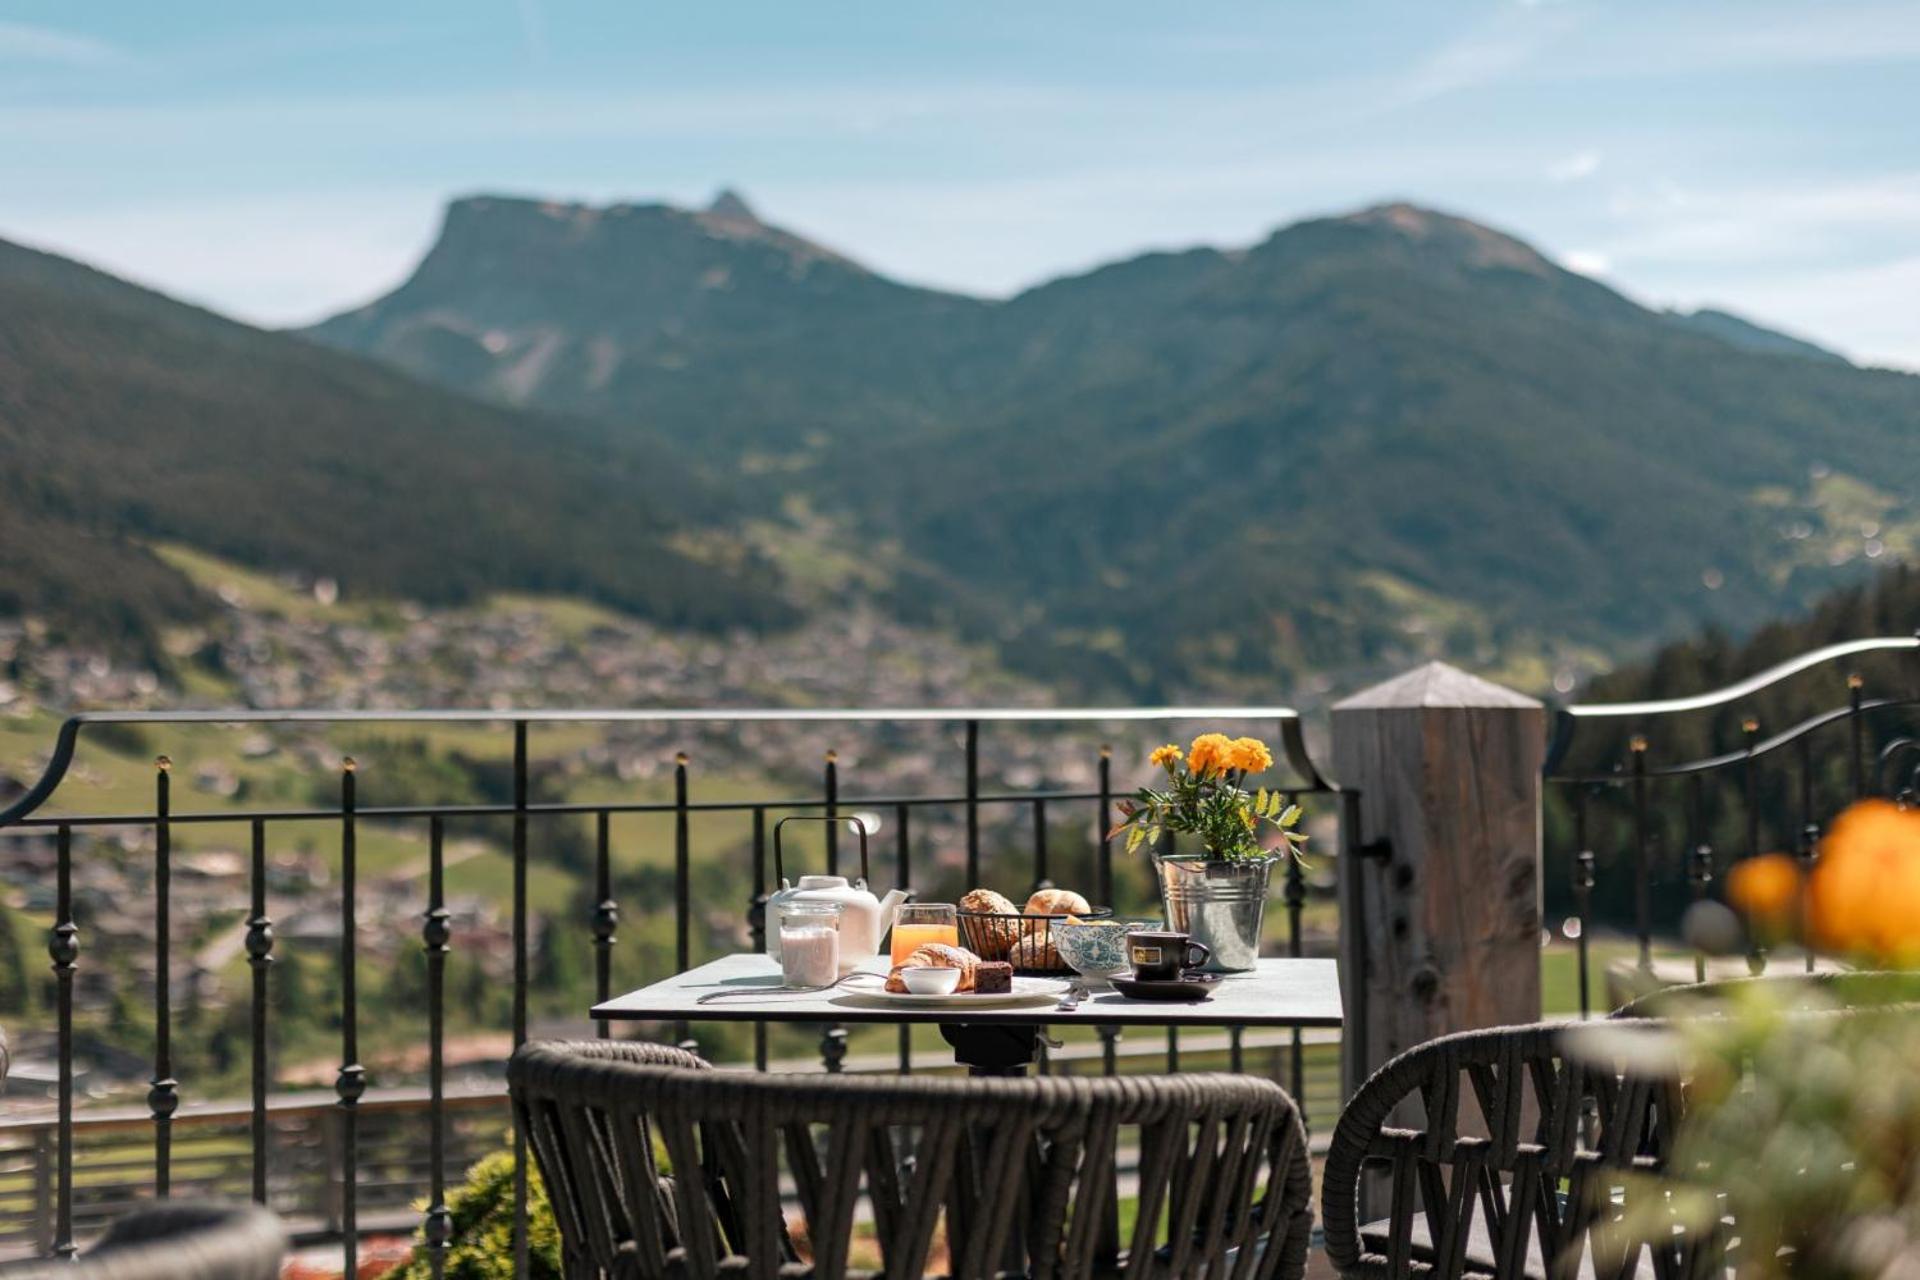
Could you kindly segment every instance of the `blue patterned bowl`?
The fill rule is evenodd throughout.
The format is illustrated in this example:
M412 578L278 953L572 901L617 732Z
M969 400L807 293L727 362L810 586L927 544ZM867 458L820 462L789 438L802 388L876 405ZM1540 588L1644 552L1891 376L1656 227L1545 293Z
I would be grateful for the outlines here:
M1114 975L1128 973L1131 969L1126 946L1127 934L1140 926L1134 923L1111 921L1072 922L1056 922L1050 930L1050 939L1063 961L1092 984L1106 984Z

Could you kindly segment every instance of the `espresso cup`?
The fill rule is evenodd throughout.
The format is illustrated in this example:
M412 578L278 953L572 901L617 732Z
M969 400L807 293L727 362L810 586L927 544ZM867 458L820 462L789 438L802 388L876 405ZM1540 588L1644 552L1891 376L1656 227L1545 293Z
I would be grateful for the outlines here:
M1137 981L1171 981L1179 979L1187 971L1204 965L1211 956L1210 949L1204 944L1193 940L1185 933L1170 931L1135 931L1127 935L1127 952Z

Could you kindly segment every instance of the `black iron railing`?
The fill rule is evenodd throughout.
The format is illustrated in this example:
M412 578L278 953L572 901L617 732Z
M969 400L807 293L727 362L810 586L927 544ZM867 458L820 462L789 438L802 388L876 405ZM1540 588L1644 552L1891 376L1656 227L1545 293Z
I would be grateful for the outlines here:
M1635 968L1649 977L1655 968L1655 938L1673 935L1682 909L1707 897L1732 863L1768 852L1790 852L1810 868L1827 822L1845 805L1874 793L1911 799L1920 778L1920 740L1914 733L1920 706L1920 663L1886 672L1888 687L1877 694L1857 667L1879 656L1920 652L1920 637L1887 637L1836 644L1796 657L1728 687L1695 696L1643 702L1576 705L1562 709L1545 766L1549 806L1549 866L1565 856L1581 1015L1593 1011L1592 939L1598 922L1625 924L1633 939ZM1756 705L1798 676L1846 670L1844 702L1769 732ZM1725 740L1738 744L1672 760L1670 743ZM1746 958L1751 973L1766 971L1768 955L1756 940ZM1708 957L1696 949L1691 956L1695 981L1707 975ZM1802 963L1811 971L1816 959L1809 950Z
M1282 707L1085 710L901 711L194 711L85 714L62 723L43 773L0 817L0 835L52 840L54 887L49 944L58 1075L51 1200L51 1253L75 1252L75 987L88 958L75 913L74 870L97 836L130 828L151 834L153 1033L146 1109L153 1145L151 1189L169 1195L175 1171L174 1131L182 1097L175 1056L175 836L189 829L236 823L248 831L243 949L248 978L250 1192L264 1203L271 1181L274 1082L268 1052L278 941L268 893L271 851L296 830L310 843L329 831L338 851L337 1045L329 1139L337 1148L337 1226L351 1275L361 1220L362 1114L370 1083L361 1060L361 836L370 824L425 829L428 881L418 942L423 953L428 1169L421 1226L436 1275L442 1270L451 1224L447 1207L446 962L460 939L448 898L449 844L455 830L504 820L510 867L511 1044L525 1042L530 1020L529 867L533 824L574 818L590 825L592 905L580 925L592 952L592 988L597 1001L665 974L613 970L623 908L615 893L613 818L649 814L671 822L672 967L679 972L694 963L696 906L693 819L730 813L749 825L747 930L754 948L764 944L768 817L793 811L885 814L892 819L898 884L912 888L926 822L959 815L967 884L980 883L987 817L1027 807L1032 817L1028 867L1036 888L1050 882L1061 812L1085 814L1096 895L1110 902L1116 885L1108 831L1117 797L1111 750L1086 737L1073 749L1094 752L1091 787L990 787L980 745L983 726L1050 726L1083 734L1152 725L1247 723L1276 730L1290 798L1331 797L1339 790L1313 766L1296 713ZM175 767L165 754L154 762L151 807L111 812L52 812L84 733L149 732L195 726L489 726L511 732L508 799L494 802L368 804L361 801L362 771L351 756L336 759L331 802L185 810L175 804ZM961 730L960 791L844 794L839 759L827 751L818 793L782 797L699 799L688 753L674 753L671 799L635 801L535 799L529 727L644 725L679 732L693 726L812 725L945 726ZM1297 861L1288 865L1283 892L1289 952L1301 954L1307 885ZM516 1138L515 1262L526 1273L525 1145ZM827 1070L840 1070L849 1051L844 1030L828 1028L819 1053ZM1290 1083L1301 1096L1306 1072L1302 1039L1296 1032L1290 1047ZM767 1028L755 1027L751 1054L757 1067L768 1065ZM1117 1069L1115 1028L1101 1031L1103 1068ZM900 1070L912 1070L912 1043L904 1030L896 1047ZM828 871L839 870L838 841L829 834L823 848ZM1230 1065L1243 1067L1242 1038L1230 1036ZM1180 1045L1170 1030L1166 1057L1177 1066Z

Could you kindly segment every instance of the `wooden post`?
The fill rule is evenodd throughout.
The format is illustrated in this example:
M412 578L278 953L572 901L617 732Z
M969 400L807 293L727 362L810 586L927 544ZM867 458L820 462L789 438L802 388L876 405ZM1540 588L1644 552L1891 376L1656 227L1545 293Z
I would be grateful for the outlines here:
M1349 1093L1397 1053L1451 1031L1536 1021L1541 1014L1541 779L1546 727L1542 703L1436 661L1339 702L1332 714L1334 776L1357 793L1360 830L1352 845L1372 855L1341 859L1341 943L1349 1022L1342 1079Z

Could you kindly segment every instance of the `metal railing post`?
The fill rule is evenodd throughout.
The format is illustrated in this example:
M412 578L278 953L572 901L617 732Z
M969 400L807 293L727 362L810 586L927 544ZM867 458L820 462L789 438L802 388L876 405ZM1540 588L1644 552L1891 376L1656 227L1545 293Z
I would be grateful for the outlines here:
M970 719L965 724L965 796L967 881L970 888L980 884L979 769L979 721Z
M429 1055L430 1193L423 1223L423 1235L432 1275L437 1279L444 1275L447 1248L454 1230L445 1192L444 1031L444 978L451 937L451 916L445 905L444 866L444 820L436 814L429 821L429 898L422 933L428 985Z
M357 1274L358 1212L358 1103L366 1088L365 1073L358 1056L357 949L357 765L350 755L342 761L340 784L342 886L341 933L339 956L342 1003L342 1059L336 1077L340 1206L344 1275Z
M171 1195L171 1119L178 1105L178 1085L173 1075L171 1043L171 777L171 760L163 754L156 759L154 892L155 912L155 1034L154 1073L150 1080L148 1102L155 1133L155 1195L160 1199Z
M73 1220L73 985L80 949L78 928L73 919L71 874L72 858L72 830L64 823L56 828L56 921L49 940L49 952L56 981L58 1074L57 1083L57 1120L56 1215L49 1251L60 1258L74 1255Z
M527 1040L529 960L527 882L529 785L528 724L523 718L513 721L512 912L513 983L512 1014L512 1043L516 1052ZM512 1243L516 1277L529 1275L528 1185L529 1181L527 1136L518 1124L514 1126L513 1222Z
M1646 737L1636 735L1630 742L1633 817L1634 891L1635 926L1638 949L1638 967L1642 974L1651 974L1653 969L1651 954L1652 934L1651 907L1650 822L1646 760L1649 745Z
M767 950L767 906L769 899L769 887L767 878L766 811L763 806L752 809L752 859L753 895L749 905L748 922L752 948L756 954L765 954ZM767 1070L768 1056L767 1024L756 1021L753 1025L753 1056L756 1070Z
M1757 773L1757 745L1761 725L1756 717L1747 717L1742 721L1741 730L1744 742L1742 768L1743 794L1746 828L1746 842L1745 857L1751 859L1760 855L1760 818ZM1767 968L1767 952L1756 937L1750 944L1748 952L1748 966L1751 973L1758 975Z
M250 850L251 908L244 945L251 972L251 1003L250 1007L252 1198L264 1206L268 1201L270 1148L266 1109L270 1075L268 1029L269 970L273 960L274 935L267 907L266 878L266 840L264 820L255 818L250 825Z
M596 815L595 889L596 903L591 924L593 941L596 1003L604 1003L611 998L611 971L612 949L617 939L619 912L612 886L610 840L610 813L603 808ZM604 1018L597 1021L597 1036L603 1039L611 1037L610 1022Z

